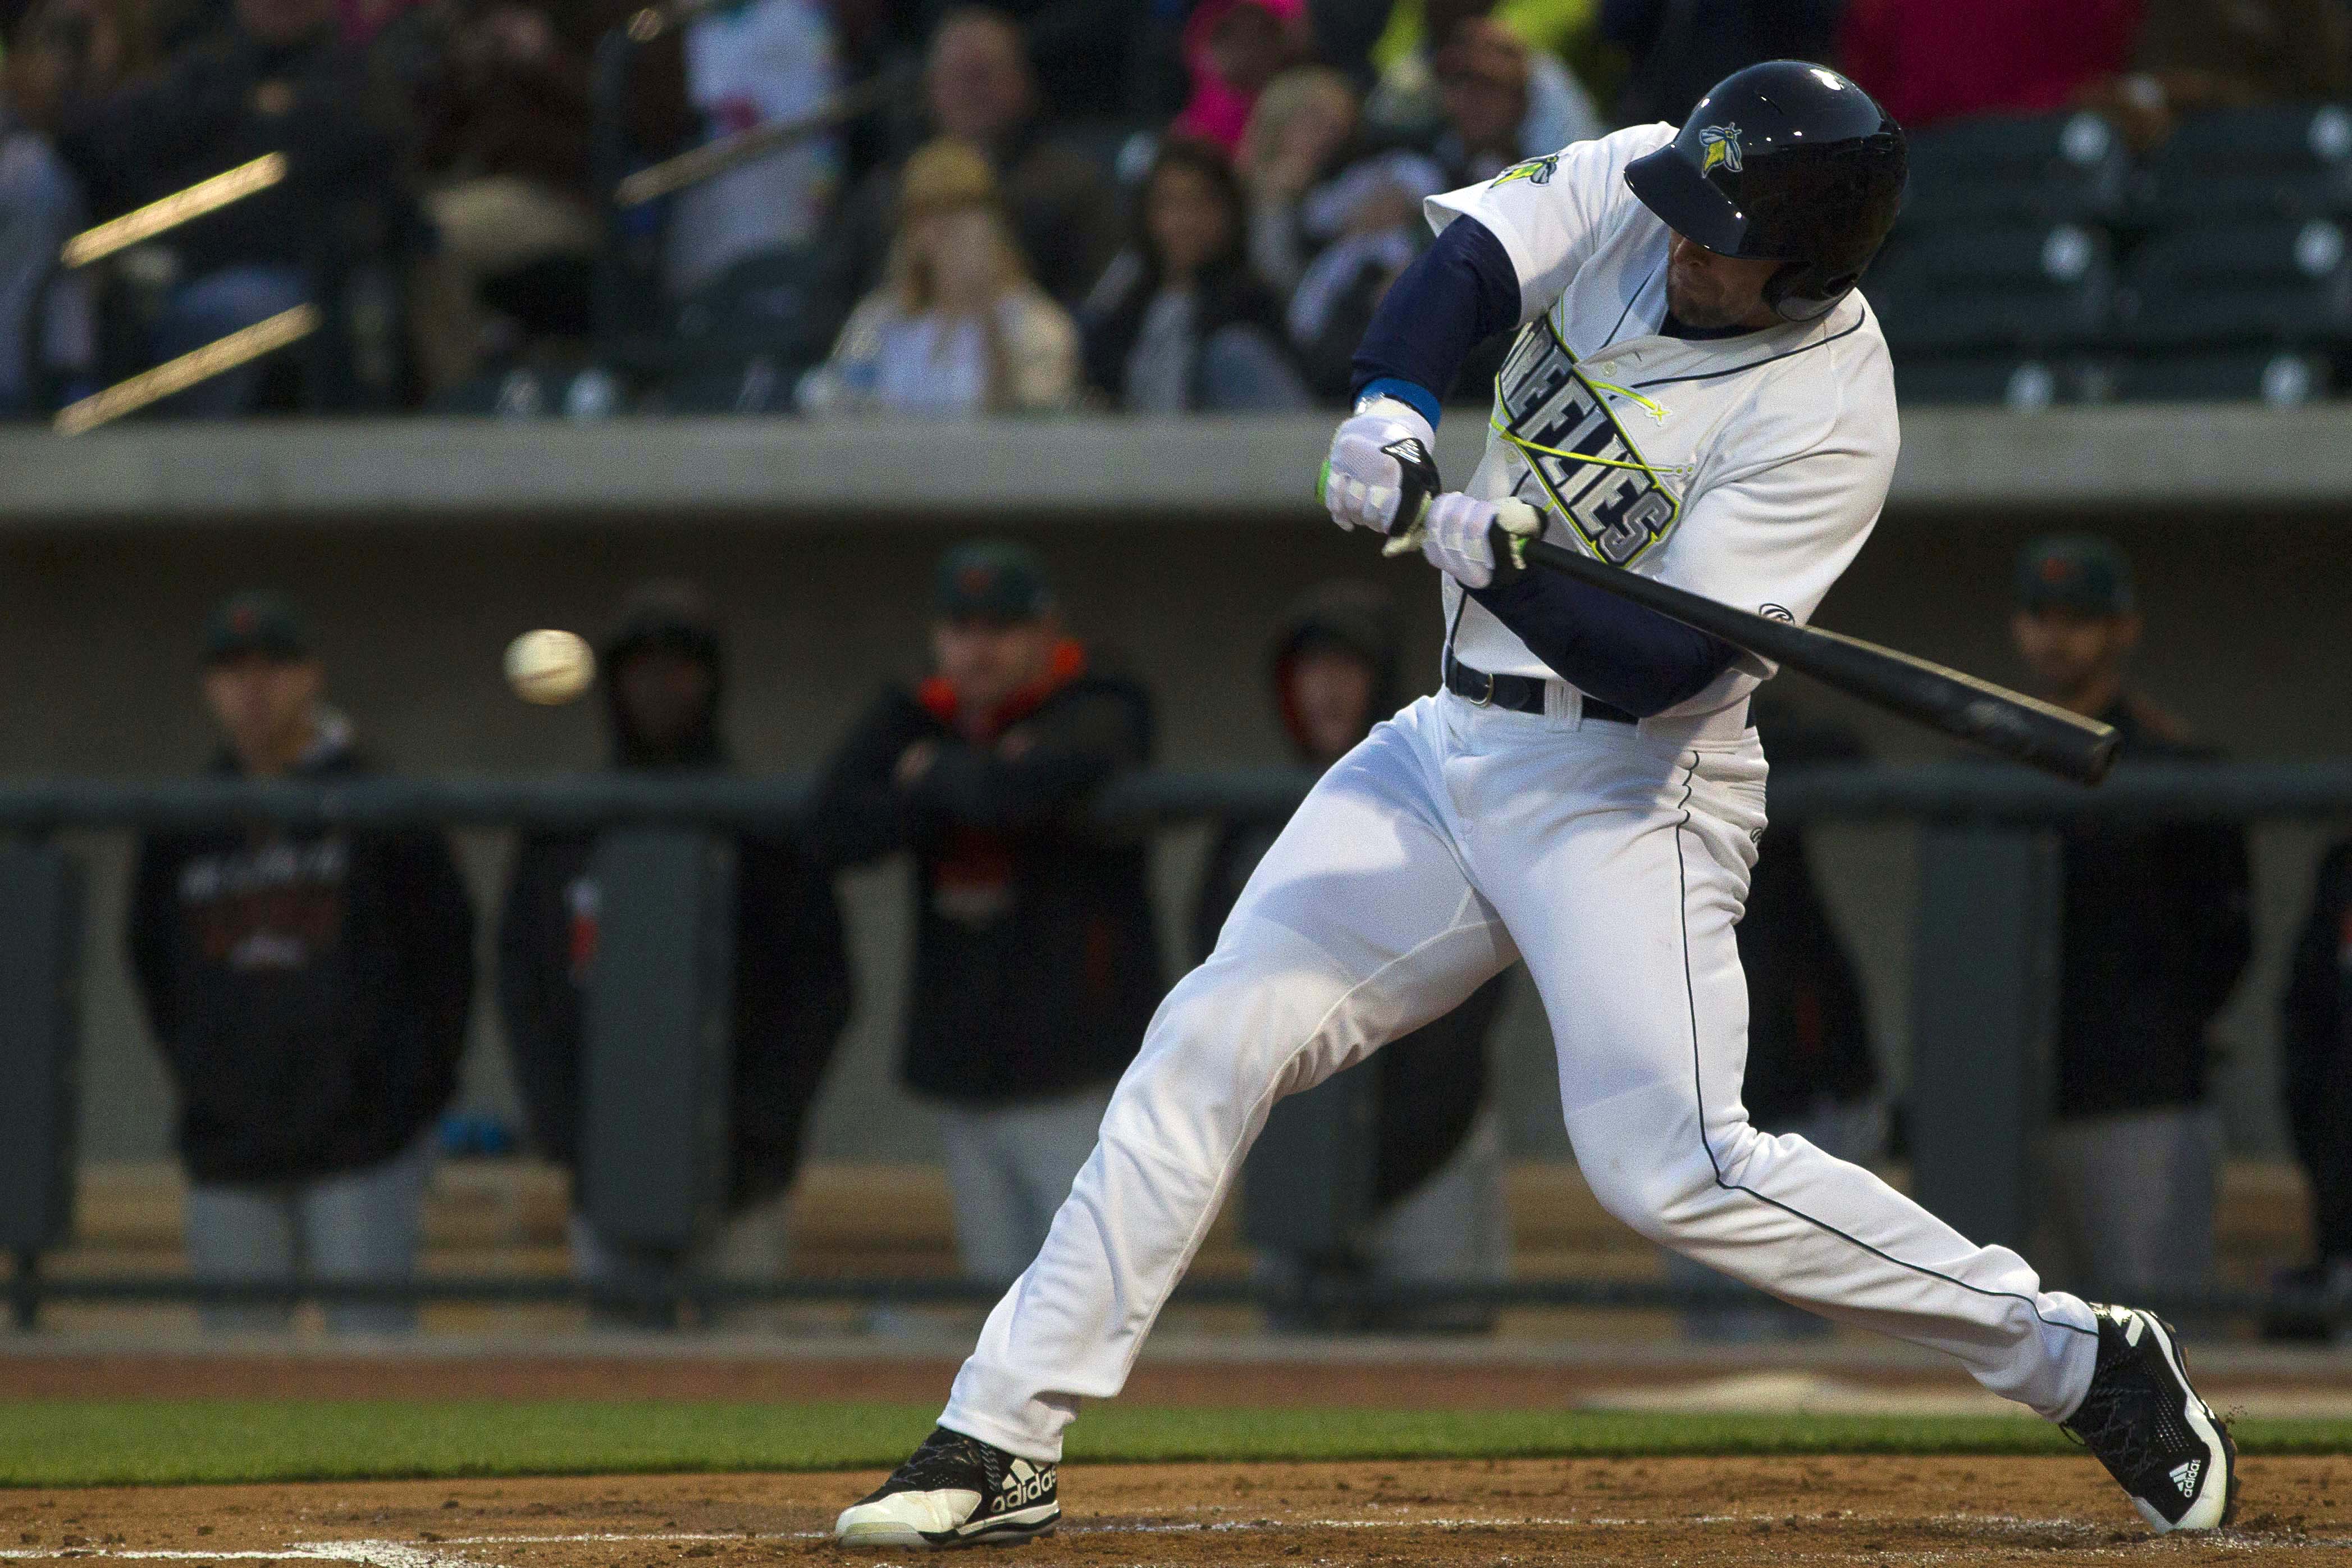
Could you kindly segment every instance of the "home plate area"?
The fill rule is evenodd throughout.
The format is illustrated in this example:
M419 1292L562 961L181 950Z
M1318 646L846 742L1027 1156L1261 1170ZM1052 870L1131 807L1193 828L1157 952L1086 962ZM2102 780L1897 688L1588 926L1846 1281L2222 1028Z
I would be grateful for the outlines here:
M2352 1458L2258 1458L2246 1462L2246 1512L2236 1530L2200 1537L2151 1538L2093 1462L2071 1456L2011 1458L1863 1457L1075 1466L1063 1470L1064 1527L1050 1540L986 1552L1036 1568L1060 1564L1436 1564L1889 1563L2260 1562L2352 1564ZM849 1554L830 1542L832 1516L881 1478L865 1472L26 1491L0 1494L0 1558L37 1563L79 1557L195 1564L343 1563L375 1568L672 1568L672 1564L741 1568L814 1558L877 1564L907 1554Z

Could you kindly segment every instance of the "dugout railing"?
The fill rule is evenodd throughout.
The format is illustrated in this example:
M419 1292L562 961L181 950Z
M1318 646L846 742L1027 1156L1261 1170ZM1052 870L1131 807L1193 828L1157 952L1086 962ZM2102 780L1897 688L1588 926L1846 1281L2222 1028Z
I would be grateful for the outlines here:
M53 836L66 831L173 830L231 822L292 830L430 826L602 830L597 852L604 916L584 1055L592 1106L583 1134L581 1199L601 1231L628 1240L682 1246L715 1221L723 1193L724 1016L730 830L789 830L808 793L803 780L736 777L667 779L597 775L530 779L371 779L344 783L24 781L0 785L0 1251L15 1260L6 1288L16 1322L31 1326L44 1302L398 1301L695 1303L705 1309L743 1302L975 1303L994 1299L1001 1281L812 1276L751 1283L688 1277L635 1287L597 1287L550 1276L428 1276L385 1283L228 1283L184 1276L54 1275L40 1261L70 1235L74 1198L79 875ZM2352 763L2131 765L2089 790L2003 766L1958 762L1906 767L1841 766L1794 772L1771 786L1776 823L1911 822L1918 829L1907 1109L1913 1193L1974 1239L2023 1247L2038 1211L2032 1150L2050 1099L2060 925L2057 827L2066 822L2352 818ZM1399 1287L1327 1278L1278 1283L1256 1278L1188 1281L1176 1299L1198 1304L1252 1303L1328 1321L1443 1306L1663 1309L1698 1305L1744 1293L1631 1281L1556 1278ZM1297 769L1140 774L1107 788L1094 810L1103 822L1136 831L1206 816L1285 817L1313 781ZM2202 1323L2245 1316L2352 1322L2352 1302L2235 1290L2150 1302ZM1306 1193L1327 1171L1276 1172ZM1307 1203L1345 1221L1347 1204Z

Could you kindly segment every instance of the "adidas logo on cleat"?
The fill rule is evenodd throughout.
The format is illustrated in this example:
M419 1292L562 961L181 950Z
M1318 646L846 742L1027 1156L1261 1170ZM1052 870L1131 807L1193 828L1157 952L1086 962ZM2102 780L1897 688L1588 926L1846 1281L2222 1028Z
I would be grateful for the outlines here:
M1039 1469L1024 1459L1015 1458L1007 1473L1005 1482L992 1503L991 1513L1001 1513L1035 1502L1053 1488L1055 1467L1049 1466Z
M2168 1471L2169 1476L2184 1498L2194 1497L2198 1481L2202 1472L2203 1460L2190 1459Z

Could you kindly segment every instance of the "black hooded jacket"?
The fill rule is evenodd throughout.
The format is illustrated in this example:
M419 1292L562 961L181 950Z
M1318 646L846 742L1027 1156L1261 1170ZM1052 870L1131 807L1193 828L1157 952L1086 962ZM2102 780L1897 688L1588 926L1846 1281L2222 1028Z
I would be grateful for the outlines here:
M2310 1177L2317 1250L2322 1258L2352 1260L2352 841L2332 847L2319 867L2312 907L2293 958L2289 986L2283 1004L2283 1098L2297 1156Z
M1384 1207L1412 1194L1451 1159L1466 1139L1486 1094L1489 1072L1486 1041L1507 992L1507 974L1487 981L1449 1014L1383 1047L1361 1068L1377 1075L1378 1134L1374 1163L1374 1203ZM1387 596L1367 585L1341 581L1324 585L1307 595L1287 616L1274 645L1270 679L1286 729L1302 761L1311 761L1299 726L1287 706L1287 673L1294 661L1318 646L1339 649L1365 662L1376 674L1369 714L1376 722L1401 706L1401 639ZM1205 962L1250 876L1285 825L1279 821L1243 819L1220 823L1195 901L1192 925L1193 957Z
M1782 1130L1825 1102L1849 1104L1874 1093L1879 1083L1863 991L1855 967L1820 895L1801 829L1778 824L1767 828L1736 937L1751 998L1748 1046L1743 1099L1752 1121L1766 1132ZM1754 716L1777 779L1809 767L1862 759L1860 743L1839 730L1807 726L1776 703L1759 697Z
M446 839L431 831L293 833L229 828L147 837L139 847L126 935L129 955L153 1034L180 1096L178 1145L192 1180L215 1185L308 1181L369 1167L396 1155L434 1123L455 1092L474 978L472 910ZM372 771L351 749L338 721L294 777L313 779L355 779ZM236 773L226 758L215 771Z
M824 770L810 820L811 850L827 868L851 867L906 849L915 856L918 903L914 965L900 1071L917 1093L967 1105L1005 1104L1112 1081L1133 1057L1165 988L1149 890L1148 842L1138 831L1097 828L1086 814L1103 783L1148 761L1154 736L1149 696L1138 684L1094 670L1076 643L1063 643L1048 679L1008 702L984 736L969 736L957 725L958 697L940 679L887 689L854 727ZM936 761L911 788L897 781L898 760L919 741L937 747Z
M799 1169L805 1121L851 1010L852 983L841 917L832 884L790 838L746 833L738 837L730 1202L739 1208L783 1190ZM594 834L566 832L531 835L519 848L500 925L499 997L511 1061L534 1141L549 1158L568 1166L577 1160L585 988L597 947L598 894L591 871ZM679 748L658 752L640 741L624 720L614 680L605 682L617 767L634 769L716 769L728 766L716 716L723 671L716 633L706 627L625 628L605 649L605 667L615 674L632 649L656 641L700 657L713 671L711 705L701 728Z

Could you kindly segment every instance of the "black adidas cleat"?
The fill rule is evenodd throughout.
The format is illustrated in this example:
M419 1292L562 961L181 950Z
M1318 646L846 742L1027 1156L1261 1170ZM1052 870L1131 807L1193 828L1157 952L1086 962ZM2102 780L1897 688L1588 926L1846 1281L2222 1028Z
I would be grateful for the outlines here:
M2235 1449L2225 1426L2189 1383L2185 1358L2170 1325L2151 1312L2110 1304L2094 1308L2100 1330L2094 1380L2081 1405L2061 1427L2087 1448L2130 1496L2137 1510L2156 1532L2225 1527L2235 1515L2239 1482Z
M1021 1458L975 1438L939 1427L877 1491L841 1513L835 1526L836 1542L850 1547L926 1549L1015 1543L1052 1532L1059 1520L1055 1466Z

